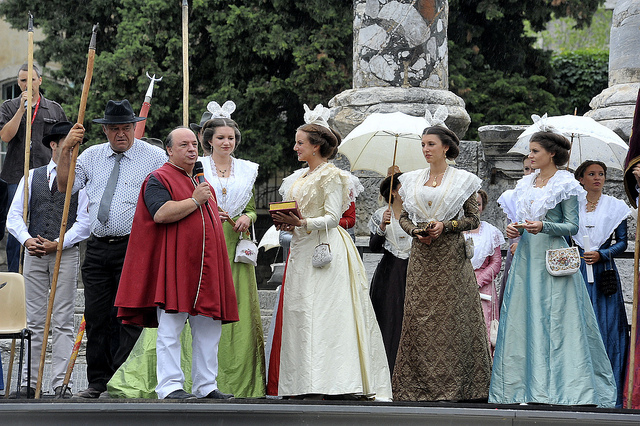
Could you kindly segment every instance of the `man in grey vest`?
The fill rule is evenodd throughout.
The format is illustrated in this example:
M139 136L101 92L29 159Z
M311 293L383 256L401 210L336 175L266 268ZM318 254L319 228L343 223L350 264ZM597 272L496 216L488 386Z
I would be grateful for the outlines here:
M9 231L25 248L23 272L26 290L27 319L29 328L33 331L32 344L34 350L30 366L25 365L21 393L26 395L27 386L31 387L30 396L34 397L37 380L40 350L42 345L48 302L50 282L54 269L64 203L65 193L58 192L56 164L59 160L60 152L57 142L66 137L72 127L72 123L65 121L55 124L48 135L41 142L52 150L52 158L49 164L31 170L29 174L29 223L28 228L23 219L24 199L24 177L20 182L8 213L7 226ZM90 224L88 212L88 198L85 191L80 191L72 196L69 212L59 272L52 319L52 387L56 396L71 397L70 389L62 395L62 385L74 342L74 313L79 257L78 243L90 236ZM26 384L26 368L31 368L31 383Z

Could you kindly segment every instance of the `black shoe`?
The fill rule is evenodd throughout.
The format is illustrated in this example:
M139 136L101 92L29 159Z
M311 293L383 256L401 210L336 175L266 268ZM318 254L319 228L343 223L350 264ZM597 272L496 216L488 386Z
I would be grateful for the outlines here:
M178 389L165 396L164 399L170 399L183 400L196 399L196 396L192 394L188 393L182 389Z
M217 389L215 389L203 398L212 399L217 399L224 400L233 399L235 395L231 394L226 394L221 392Z
M64 393L62 392L63 386L59 386L54 389L54 395L56 399L70 399L72 396L72 392L70 388L66 386Z
M21 386L18 394L17 395L15 391L11 393L10 392L9 398L12 399L21 398L25 398L34 399L35 397L35 388L31 387L29 387ZM27 394L27 388L29 391L28 397Z
M93 387L88 387L88 388L83 391L82 391L75 395L76 397L90 399L98 399L103 391L95 388Z

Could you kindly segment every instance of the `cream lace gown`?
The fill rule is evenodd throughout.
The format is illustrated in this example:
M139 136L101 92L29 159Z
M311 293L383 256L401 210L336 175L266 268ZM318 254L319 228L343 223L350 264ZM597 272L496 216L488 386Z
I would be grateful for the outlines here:
M387 400L391 398L390 374L382 338L368 294L368 282L365 270L355 246L347 232L338 225L339 219L351 202L350 194L349 174L340 170L331 164L323 164L307 175L308 169L299 170L285 180L281 189L284 199L297 201L302 214L307 220L307 229L296 228L293 235L276 327L270 365L268 394L284 396L308 394L322 394L329 395L354 394L375 395L376 399ZM330 242L333 261L322 269L312 267L311 257L318 242Z

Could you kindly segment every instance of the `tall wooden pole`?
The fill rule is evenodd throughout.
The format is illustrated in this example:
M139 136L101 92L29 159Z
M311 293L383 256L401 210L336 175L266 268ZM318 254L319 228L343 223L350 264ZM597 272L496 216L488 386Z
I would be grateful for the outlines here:
M62 253L73 186L75 179L75 167L79 150L79 144L76 144L72 152L72 156L71 160L62 217L59 237L59 241L57 245L56 258L52 280L46 320L43 335L43 343L40 360L37 385L35 399L39 398L40 394L47 343L52 311L54 302L61 260ZM96 39L98 24L93 26L91 39L89 46L87 64L77 122L82 125L84 118L89 91L92 78L95 57Z
M32 120L33 74L33 15L29 11L28 18L28 32L27 85L26 126L24 156L24 186L23 219L26 225L28 219L29 193L28 183L30 160L31 133L32 125L31 118ZM16 339L12 339L8 369L5 397L8 397L12 378L12 372L15 354ZM19 261L19 272L22 273L23 264L21 260L25 247L21 247ZM23 106L19 104L19 109ZM27 388L32 385L28 384Z
M183 126L188 126L189 122L189 80L188 47L188 0L182 0L182 39L183 61Z

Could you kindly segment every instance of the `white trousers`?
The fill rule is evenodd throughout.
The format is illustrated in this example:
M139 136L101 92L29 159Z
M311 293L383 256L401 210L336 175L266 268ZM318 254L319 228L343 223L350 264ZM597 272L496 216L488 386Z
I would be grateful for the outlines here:
M180 365L181 353L180 335L188 318L191 327L192 339L192 393L199 398L204 397L217 388L218 358L218 346L221 335L222 327L221 321L203 316L191 316L186 313L168 313L158 307L158 335L156 344L157 360L157 374L158 384L156 388L157 397L162 399L171 393L184 387L184 375Z
M54 389L63 383L74 342L74 314L79 262L79 247L71 247L63 250L60 265L52 314L50 331L52 335L51 376L51 387ZM48 306L50 285L55 267L56 252L38 258L25 253L24 258L23 272L25 283L27 318L28 327L32 330L31 381L30 386L35 388L37 384L38 369L43 341L43 336ZM27 386L27 366L25 361L22 377L22 386Z

